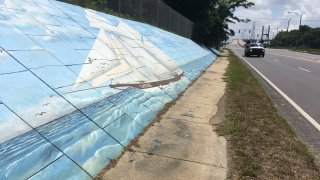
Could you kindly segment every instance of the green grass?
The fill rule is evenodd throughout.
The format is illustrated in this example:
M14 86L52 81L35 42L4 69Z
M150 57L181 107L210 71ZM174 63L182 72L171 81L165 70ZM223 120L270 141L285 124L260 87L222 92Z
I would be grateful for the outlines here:
M299 48L289 48L289 50L297 52L304 52L312 54L320 55L320 49L313 49Z
M229 64L225 76L225 81L227 82L226 97L226 120L219 125L217 130L220 135L230 135L231 139L230 144L232 148L230 152L232 165L231 174L233 178L248 179L256 178L261 179L319 179L320 173L314 161L313 157L306 146L298 141L293 131L287 123L278 113L272 102L261 87L258 82L244 64L232 53L229 54Z
M269 48L280 49L287 49L291 51L299 52L303 52L313 54L320 55L320 49L314 49L306 48L298 47L300 48L288 47L271 47Z

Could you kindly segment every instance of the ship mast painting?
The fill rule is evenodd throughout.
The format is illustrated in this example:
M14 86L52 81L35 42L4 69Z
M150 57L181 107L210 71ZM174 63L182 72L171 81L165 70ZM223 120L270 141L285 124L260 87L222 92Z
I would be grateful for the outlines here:
M102 22L97 22L97 19L103 18L98 15L89 11L86 11L88 20L91 26L100 30L95 43L93 45L92 49L101 49L101 44L106 45L103 47L108 47L106 50L107 60L102 61L98 59L90 58L94 56L90 52L85 64L82 69L76 82L75 87L85 81L90 82L92 86L97 87L107 82L111 82L109 86L113 88L128 87L134 87L142 89L150 88L168 84L180 80L184 73L175 62L146 38L129 26L124 22L120 20L114 25L106 19Z

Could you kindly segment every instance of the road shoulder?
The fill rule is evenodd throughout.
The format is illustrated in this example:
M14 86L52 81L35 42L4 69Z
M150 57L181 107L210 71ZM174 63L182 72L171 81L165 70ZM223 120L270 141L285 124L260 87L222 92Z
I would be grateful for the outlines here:
M280 116L273 103L264 91L250 71L234 54L230 54L229 59L230 64L227 70L226 77L227 86L226 91L226 120L219 125L218 132L222 135L226 135L231 136L229 143L231 147L228 152L231 156L231 160L229 166L231 168L229 178L233 179L246 178L250 179L254 178L259 179L318 179L320 176L319 168L317 167L313 157L305 145L300 142L284 118Z
M244 62L244 64L258 81L260 85L268 96L279 113L280 116L285 119L301 142L308 146L309 149L314 156L316 161L317 165L320 166L320 134L318 130L303 116L284 98L275 90L260 76L249 66Z

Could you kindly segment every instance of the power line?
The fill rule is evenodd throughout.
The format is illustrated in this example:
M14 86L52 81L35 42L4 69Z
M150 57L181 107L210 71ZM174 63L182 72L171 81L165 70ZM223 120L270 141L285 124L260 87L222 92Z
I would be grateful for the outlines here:
M238 30L245 30L249 32L250 28L231 28L229 29ZM270 27L270 29L274 29L275 30L279 27L280 30L281 28L278 26L274 26L276 27ZM259 27L257 28L256 26L255 30L261 30L263 29ZM284 27L283 29L285 29Z
M288 20L286 19L272 18L263 18L253 17L239 16L238 15L239 18L252 19L256 19L269 20Z
M270 20L275 20L288 21L288 19L278 18L265 18L251 17L242 16L238 16L239 18L250 19L255 19ZM308 20L302 19L304 21L320 21L320 19L311 19L313 20L309 19L310 20L306 19ZM294 19L290 21L300 21L298 19L294 20Z

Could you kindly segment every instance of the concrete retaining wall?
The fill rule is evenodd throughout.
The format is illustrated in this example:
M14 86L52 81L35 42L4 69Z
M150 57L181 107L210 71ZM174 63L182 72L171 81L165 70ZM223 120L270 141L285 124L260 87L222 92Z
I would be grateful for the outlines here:
M152 121L165 104L171 101L187 88L191 81L198 77L205 68L215 60L216 56L209 51L202 48L190 40L162 30L149 25L120 18L106 14L51 0L0 0L0 155L0 179L34 179L53 178L64 179L68 178L83 179L89 179L94 177L113 159L117 158L125 147Z

